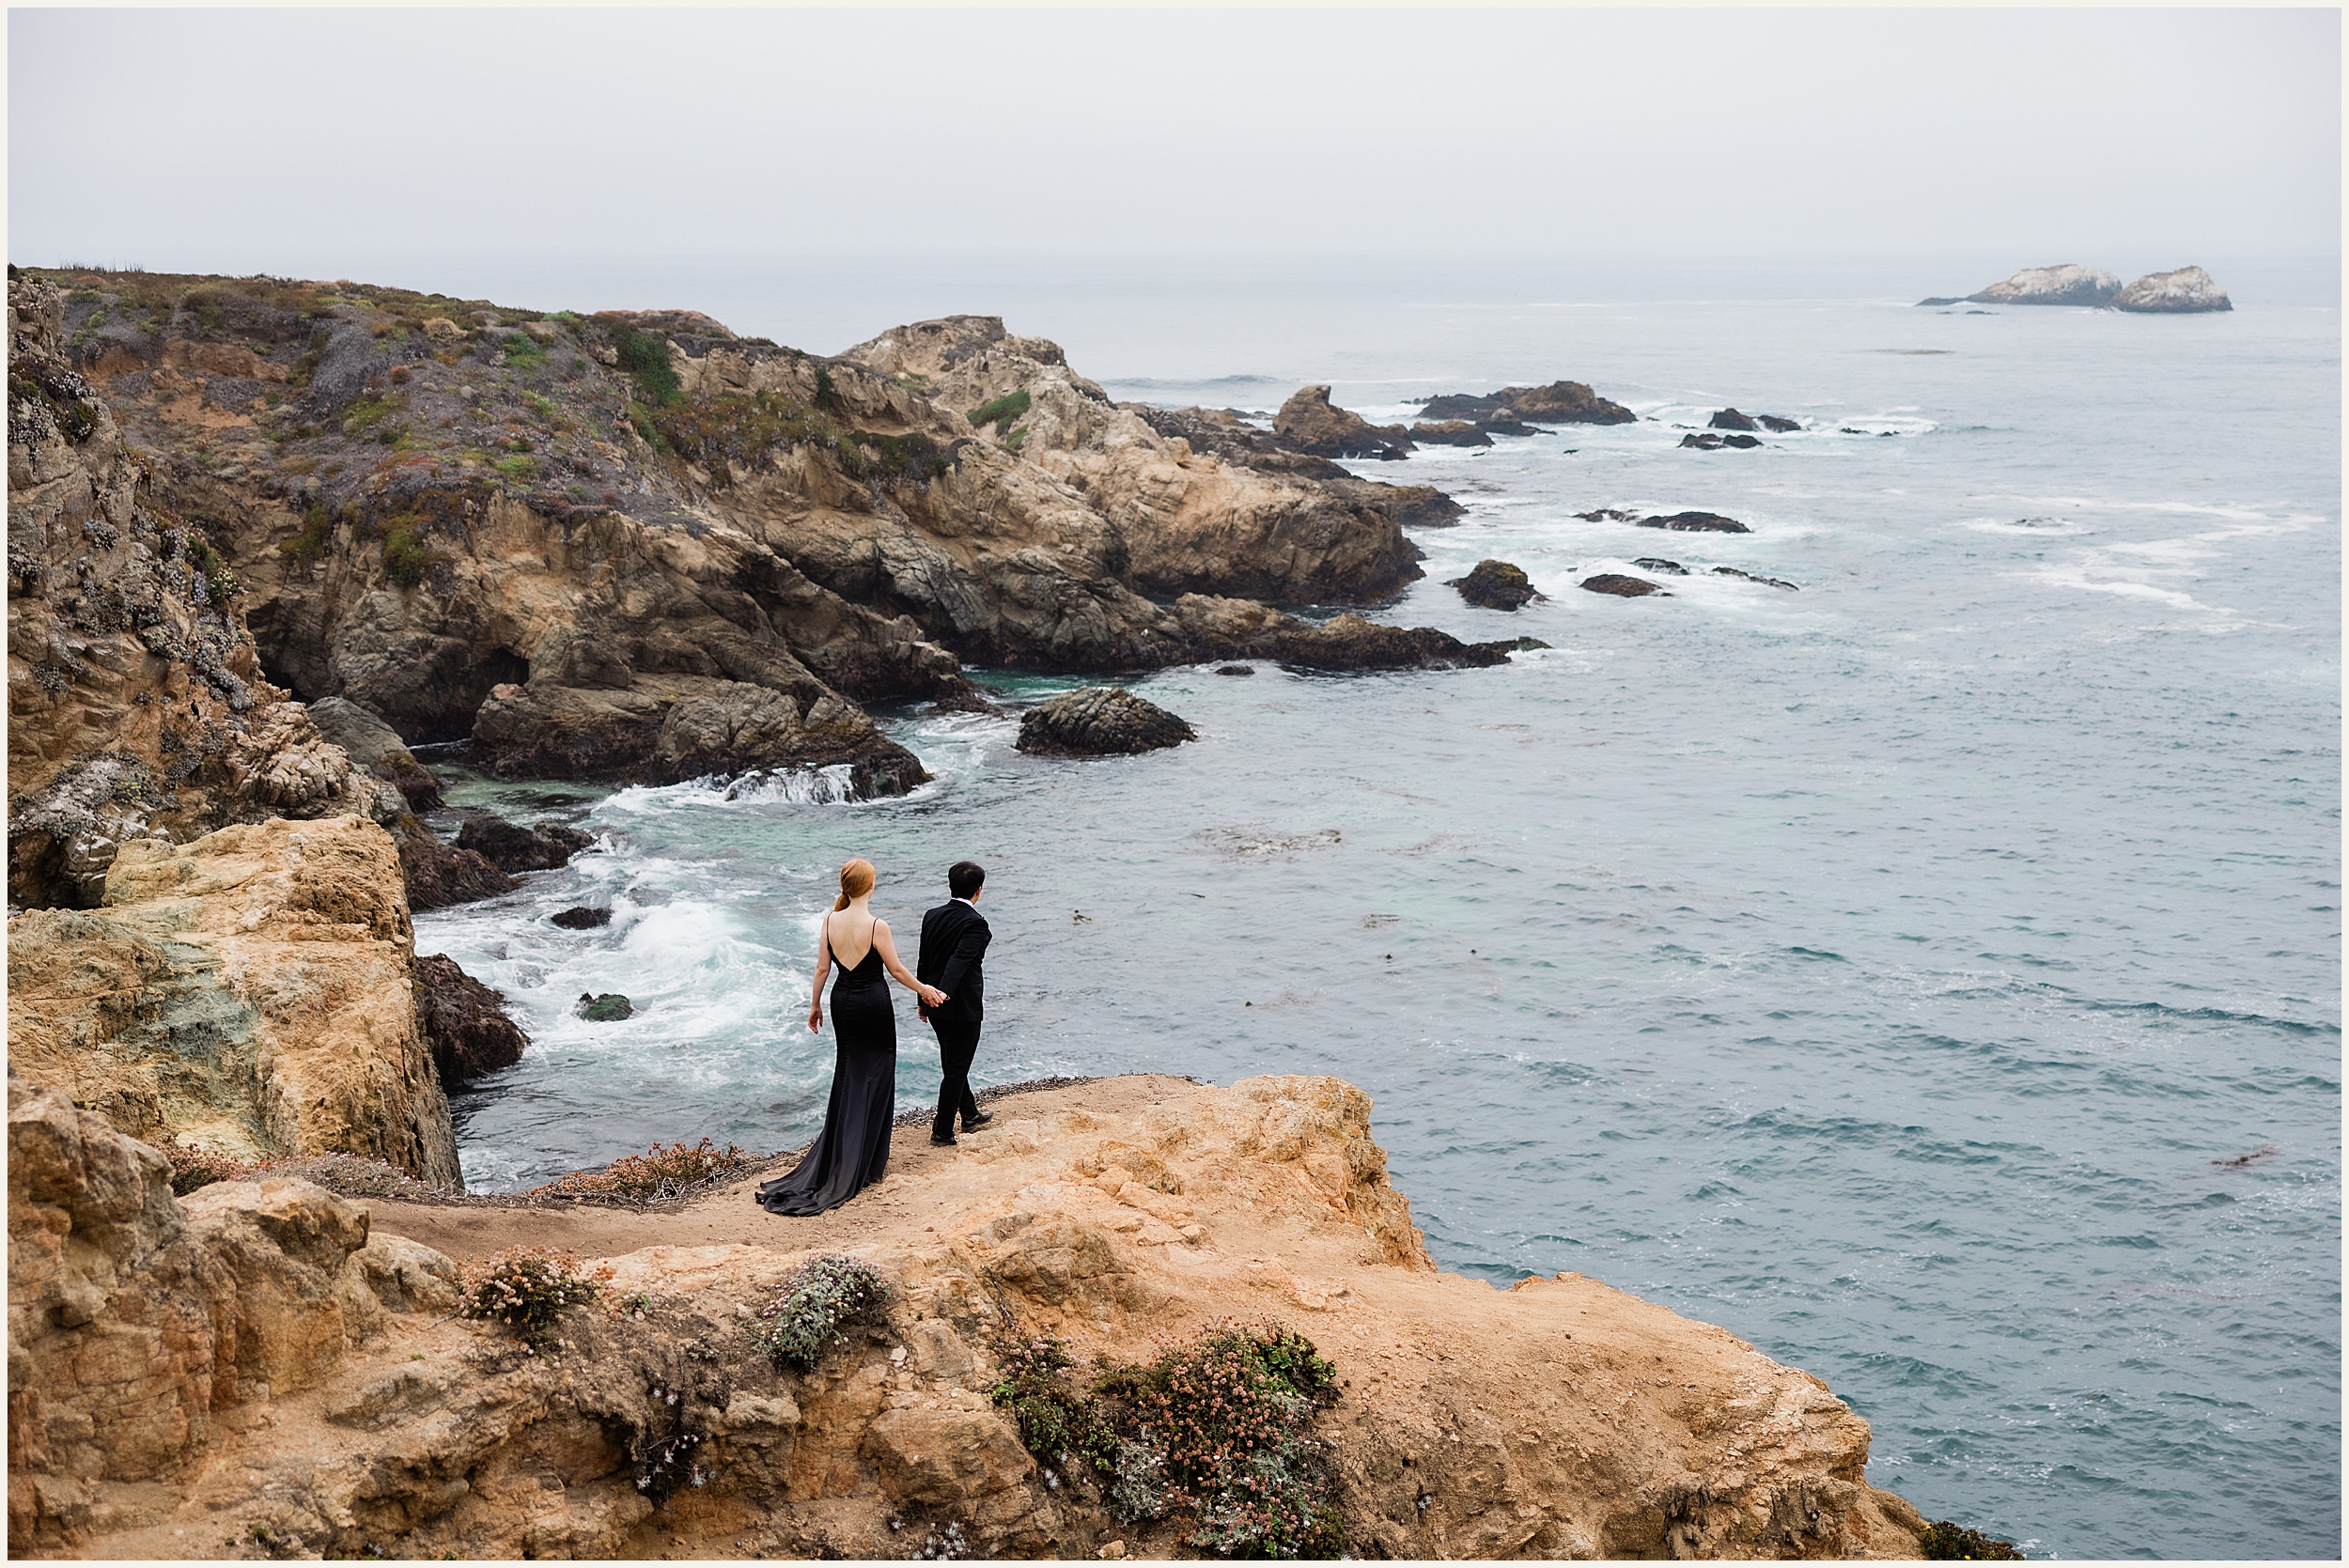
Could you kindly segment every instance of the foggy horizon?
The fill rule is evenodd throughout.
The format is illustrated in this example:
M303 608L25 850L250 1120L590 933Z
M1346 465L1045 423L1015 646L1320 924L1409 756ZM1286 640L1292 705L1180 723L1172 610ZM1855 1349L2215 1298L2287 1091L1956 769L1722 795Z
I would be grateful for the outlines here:
M2020 267L2072 261L2122 274L2248 257L2329 259L2340 254L2340 19L2338 11L422 12L16 10L10 17L10 260L334 278L466 293L434 278L853 264L931 267L1235 264L1453 269L1543 264L1968 262L1995 270L1927 283L1973 288ZM110 111L90 112L87 70L103 65Z

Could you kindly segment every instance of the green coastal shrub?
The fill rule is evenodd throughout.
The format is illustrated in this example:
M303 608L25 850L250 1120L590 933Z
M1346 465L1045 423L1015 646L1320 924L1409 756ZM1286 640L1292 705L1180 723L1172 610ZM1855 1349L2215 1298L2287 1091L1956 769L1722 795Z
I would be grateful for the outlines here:
M1028 411L1031 404L1030 394L1023 388L1004 395L969 411L967 418L973 427L983 428L989 425L1007 426Z
M1929 1560L2022 1560L2024 1555L2014 1544L1945 1520L1930 1524L1920 1535L1920 1545L1922 1558Z
M645 403L655 408L675 402L682 394L681 382L670 361L667 339L620 323L610 329L621 368L628 372L634 381Z
M407 513L387 521L382 544L385 574L402 587L413 588L424 582L435 567L447 560L445 553L424 543L424 519Z
M888 1286L877 1268L862 1260L843 1255L824 1255L809 1260L786 1278L775 1299L758 1313L752 1336L778 1368L811 1371L829 1348L846 1343L845 1327L870 1318L887 1301Z
M1012 1414L1030 1451L1048 1465L1088 1464L1106 1488L1112 1510L1127 1520L1148 1520L1179 1511L1191 1518L1186 1544L1214 1555L1236 1558L1334 1558L1346 1547L1341 1518L1330 1502L1329 1447L1310 1435L1313 1421L1336 1396L1336 1368L1304 1337L1276 1327L1222 1326L1166 1349L1147 1366L1096 1365L1089 1390L1081 1391L1066 1347L1056 1340L1015 1341L996 1347L1001 1372L992 1398Z

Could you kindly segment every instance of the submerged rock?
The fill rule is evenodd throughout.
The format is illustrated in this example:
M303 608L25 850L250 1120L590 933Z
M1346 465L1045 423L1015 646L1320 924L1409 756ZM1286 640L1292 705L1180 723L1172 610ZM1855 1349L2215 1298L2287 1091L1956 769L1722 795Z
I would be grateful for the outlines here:
M2114 309L2143 313L2204 313L2232 311L2232 301L2201 267L2190 266L2179 270L2144 275L2117 292L2109 302Z
M467 819L459 831L457 847L476 852L501 871L510 874L561 868L577 852L594 845L594 835L560 823L542 822L527 828L486 812Z
M1546 598L1534 590L1526 573L1515 565L1494 559L1482 560L1468 575L1449 582L1469 603L1495 610L1515 612L1529 602Z
M1650 516L1638 520L1638 527L1672 531L1743 534L1752 531L1744 523L1721 515L1700 511L1684 511L1676 514Z
M636 1011L629 998L617 993L583 993L574 1008L575 1015L584 1020L594 1022L624 1020L632 1017Z
M1582 581L1579 586L1587 591L1617 597L1630 598L1662 594L1666 592L1654 582L1624 574L1601 573Z
M1689 575L1689 568L1683 565L1668 559L1658 558L1638 558L1633 564L1642 569L1670 575L1684 576Z
M614 912L610 907L593 907L576 906L558 912L549 917L552 924L563 928L580 930L609 926Z
M1797 585L1784 581L1750 573L1726 566L1713 567L1713 574L1726 576L1790 591L1798 591Z
M1060 694L1024 714L1017 745L1025 753L1050 756L1081 756L1136 753L1172 747L1197 737L1191 726L1178 717L1119 687L1089 687Z
M443 1086L456 1085L518 1063L529 1040L505 1011L504 995L466 974L454 960L443 955L418 956L414 968L418 1017Z
M1754 448L1762 444L1758 437L1745 434L1720 434L1710 432L1693 432L1684 436L1679 443L1679 447L1702 450L1719 450L1725 448Z
M1241 664L1232 664L1219 667L1213 673L1222 676L1252 676L1256 673L1252 666Z
M1296 451L1329 458L1400 459L1413 451L1412 438L1399 426L1374 427L1359 415L1330 403L1330 387L1325 384L1304 387L1289 397L1275 417L1274 435Z

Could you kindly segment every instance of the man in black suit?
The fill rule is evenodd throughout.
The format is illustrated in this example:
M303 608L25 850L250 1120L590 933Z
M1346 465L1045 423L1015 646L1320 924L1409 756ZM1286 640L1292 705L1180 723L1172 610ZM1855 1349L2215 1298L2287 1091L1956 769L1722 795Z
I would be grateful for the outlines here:
M957 862L948 871L950 900L924 915L917 961L917 979L946 993L946 1000L935 1008L919 1008L919 1016L934 1027L941 1048L942 1082L931 1140L934 1145L954 1145L957 1111L965 1131L974 1130L993 1119L978 1110L967 1077L977 1047L984 1012L983 955L992 934L974 906L983 889L985 872L976 862Z

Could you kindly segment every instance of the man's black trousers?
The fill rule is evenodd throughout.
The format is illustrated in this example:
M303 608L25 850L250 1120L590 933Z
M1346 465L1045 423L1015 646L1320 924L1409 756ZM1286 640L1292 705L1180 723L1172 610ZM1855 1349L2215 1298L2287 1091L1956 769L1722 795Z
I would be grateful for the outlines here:
M978 1023L932 1017L931 1023L940 1043L941 1064L941 1090L933 1126L933 1138L943 1139L953 1138L958 1112L966 1126L979 1114L969 1081L969 1073L976 1049L982 1026Z

